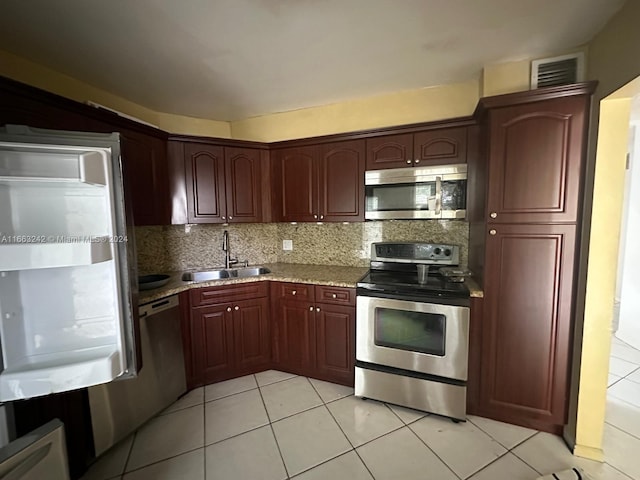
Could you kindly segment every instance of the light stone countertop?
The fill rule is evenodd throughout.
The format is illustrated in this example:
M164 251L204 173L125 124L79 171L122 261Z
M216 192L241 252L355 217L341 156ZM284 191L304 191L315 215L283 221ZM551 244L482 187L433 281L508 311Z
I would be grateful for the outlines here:
M165 272L171 276L167 284L159 288L148 290L141 290L139 294L139 304L141 305L194 288L198 288L261 281L275 281L323 285L355 288L357 281L369 271L368 267L335 266L276 263L259 265L270 269L272 273L244 278L224 279L201 282L186 282L181 279L184 272Z
M235 284L269 280L274 281L301 283L355 288L356 284L368 271L368 267L334 266L279 263L261 265L270 269L271 273L252 277L215 280L203 282L186 282L181 279L184 272L167 272L171 277L169 282L164 286L156 289L139 291L139 304L141 305L194 288ZM483 297L483 291L472 278L468 278L465 282L470 291L470 297Z

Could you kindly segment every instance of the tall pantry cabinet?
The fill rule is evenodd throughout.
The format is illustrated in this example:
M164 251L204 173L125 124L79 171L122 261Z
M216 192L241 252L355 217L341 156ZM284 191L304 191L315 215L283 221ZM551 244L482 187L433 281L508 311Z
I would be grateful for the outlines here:
M484 296L481 335L475 346L480 352L478 398L472 400L477 414L508 422L559 434L567 420L576 271L589 109L593 83L568 86L481 99L477 112L485 141L480 153L469 165L472 200L485 206L470 214L470 268L482 273Z

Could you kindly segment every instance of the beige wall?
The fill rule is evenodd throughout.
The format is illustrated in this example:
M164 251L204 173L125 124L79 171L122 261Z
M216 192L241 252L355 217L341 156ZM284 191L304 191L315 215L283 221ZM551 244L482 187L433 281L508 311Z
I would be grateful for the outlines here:
M232 122L231 130L233 138L264 141L268 142L391 126L430 121L470 115L474 110L479 98L479 82L475 80L469 82L405 91L328 105L269 115Z
M530 83L530 66L531 60L524 60L499 64L487 65L483 68L482 87L482 97L511 93L528 90Z
M616 90L640 75L640 56L637 49L640 44L640 29L637 24L640 17L640 1L630 0L607 24L588 46L587 67L587 78L598 80L599 85L594 97L586 177L585 212L592 212L583 225L583 241L581 256L581 277L586 278L586 284L582 279L587 298L578 298L576 358L577 367L574 373L572 395L577 397L576 411L570 416L570 423L565 434L576 442L574 453L590 458L602 458L602 441L611 331L617 266L617 257L623 197L624 169L626 155L630 100L618 97L602 100ZM580 311L584 299L584 316Z
M24 59L0 49L0 75L37 87L80 102L91 101L119 111L138 118L171 133L200 135L229 138L231 134L230 123L156 112L145 107L79 81L73 78Z

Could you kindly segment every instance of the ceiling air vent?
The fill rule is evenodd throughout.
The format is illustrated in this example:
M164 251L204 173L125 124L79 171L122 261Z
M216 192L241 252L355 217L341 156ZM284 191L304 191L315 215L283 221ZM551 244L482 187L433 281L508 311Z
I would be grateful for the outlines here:
M554 86L570 84L583 81L584 79L584 53L576 53L562 56L537 60L532 61L531 78L531 89Z

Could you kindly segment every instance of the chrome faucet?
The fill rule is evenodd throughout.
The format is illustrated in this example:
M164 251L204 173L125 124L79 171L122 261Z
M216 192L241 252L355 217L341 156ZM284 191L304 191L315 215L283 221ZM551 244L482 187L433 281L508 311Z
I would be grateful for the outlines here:
M224 230L223 235L222 249L225 253L225 268L228 269L232 265L238 264L238 258L231 258L229 246L229 234L227 230Z

